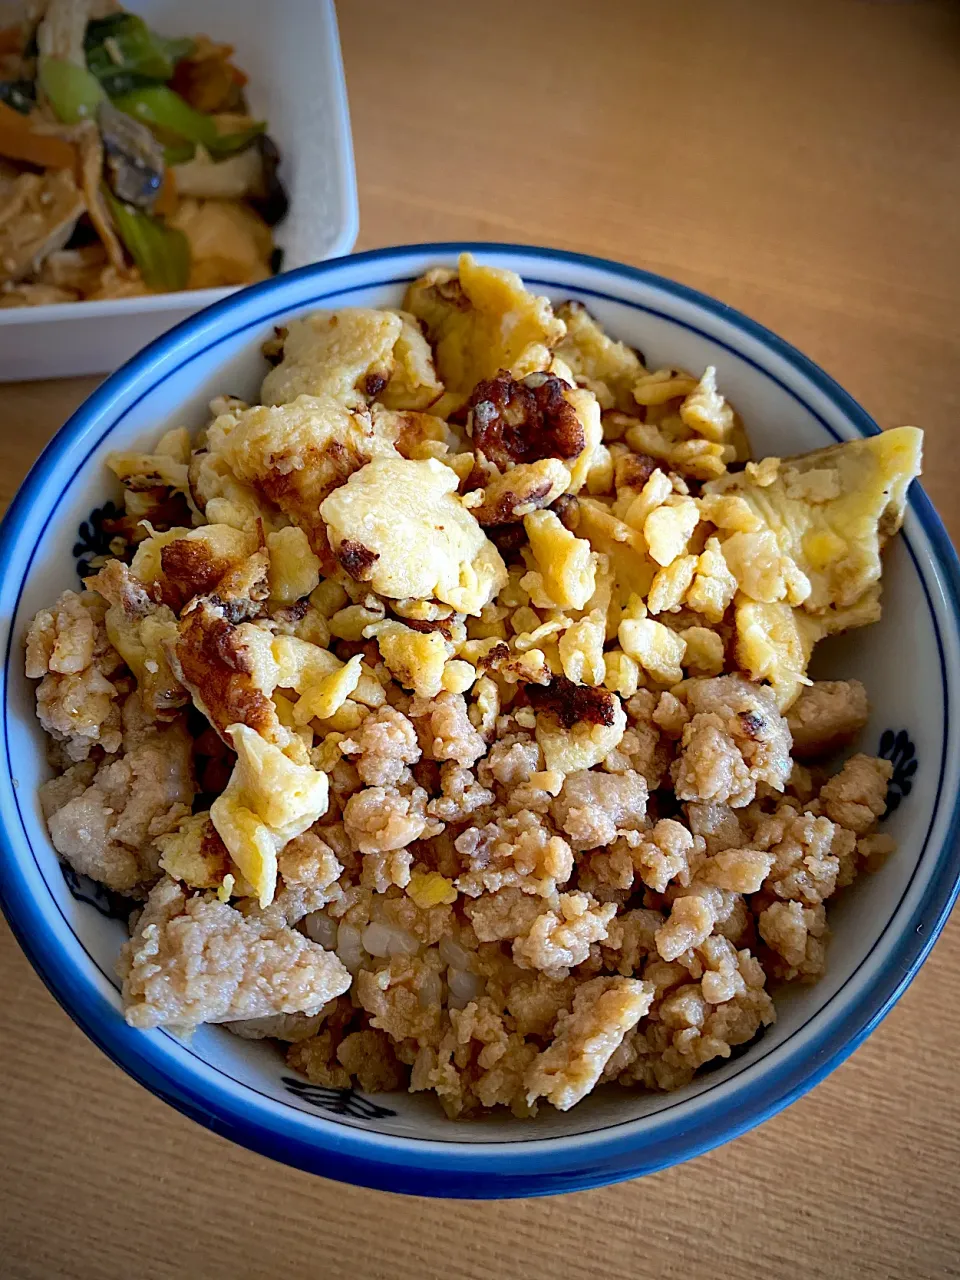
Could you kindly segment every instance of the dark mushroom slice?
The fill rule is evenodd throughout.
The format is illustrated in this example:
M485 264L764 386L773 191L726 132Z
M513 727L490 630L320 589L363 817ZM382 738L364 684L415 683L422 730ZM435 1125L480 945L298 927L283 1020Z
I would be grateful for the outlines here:
M104 149L106 178L111 189L120 200L140 210L151 210L159 194L164 178L164 158L163 147L147 126L104 101L100 103L97 114Z
M268 226L275 226L285 218L289 208L289 199L285 188L279 177L280 153L274 141L265 133L256 139L255 146L261 155L262 173L260 187L252 192L248 201Z
M27 115L36 107L36 87L34 82L27 80L0 80L0 101L6 104L23 115Z

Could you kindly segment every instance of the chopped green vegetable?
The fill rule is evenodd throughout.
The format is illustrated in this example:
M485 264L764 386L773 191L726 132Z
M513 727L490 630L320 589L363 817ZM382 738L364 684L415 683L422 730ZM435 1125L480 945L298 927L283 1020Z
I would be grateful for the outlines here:
M224 159L245 149L251 145L260 137L264 135L265 129L265 122L256 122L248 128L235 133L227 134L218 134L205 146L214 160Z
M196 153L196 143L188 142L177 142L164 146L164 161L167 168L188 163L193 159Z
M114 106L148 125L164 140L200 142L206 143L217 131L212 118L194 110L185 100L168 87L160 85L151 85L113 98Z
M95 76L85 69L65 60L41 55L38 64L38 81L55 114L61 122L71 124L95 117L98 105L105 97L104 91Z
M201 143L214 158L223 158L250 145L265 129L264 122L257 122L249 128L233 134L220 134L212 116L196 111L179 95L165 85L150 85L112 98L116 107L151 127L160 139L167 143Z
M189 281L191 258L188 240L181 231L167 226L160 220L137 210L117 199L105 186L102 191L111 212L118 235L138 268L145 283L149 288L161 291L174 291L184 289Z
M132 92L156 83L157 82L137 73L129 72L120 72L115 76L110 78L109 89L111 96L116 96Z
M87 65L110 95L122 93L145 83L168 81L173 75L177 62L192 52L196 45L189 39L168 39L151 30L139 15L122 12L90 21L87 25L84 42Z

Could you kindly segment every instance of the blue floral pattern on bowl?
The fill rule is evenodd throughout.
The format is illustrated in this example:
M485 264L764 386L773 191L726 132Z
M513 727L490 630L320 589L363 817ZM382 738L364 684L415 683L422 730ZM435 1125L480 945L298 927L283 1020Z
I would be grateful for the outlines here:
M887 800L887 807L884 818L896 811L902 802L910 793L918 767L918 762L914 744L905 729L895 730L888 728L882 733L878 752L879 756L890 761L893 765L893 773L888 787Z
M365 1120L378 1119L396 1116L396 1112L373 1102L349 1088L335 1088L316 1085L294 1077L284 1076L281 1081L288 1092L318 1108L334 1115L347 1116Z
M127 922L135 906L132 901L84 875L78 874L69 864L61 862L61 868L66 885L72 897L76 900L87 904L105 918Z
M77 540L72 549L72 554L76 562L76 571L81 581L95 570L97 558L110 555L110 543L115 535L103 525L119 518L124 514L113 501L108 500L102 506L94 508L87 519L80 524L77 534Z

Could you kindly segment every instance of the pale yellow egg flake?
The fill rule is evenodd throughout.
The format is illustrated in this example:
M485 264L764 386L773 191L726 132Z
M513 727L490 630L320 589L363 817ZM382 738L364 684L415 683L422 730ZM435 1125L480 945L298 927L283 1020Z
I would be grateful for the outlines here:
M305 532L297 526L289 526L265 536L270 563L269 574L271 598L283 605L290 605L312 593L319 585L321 573L321 562L311 549Z
M607 505L595 499L580 497L578 510L577 536L588 541L595 552L605 555L612 570L615 582L614 597L622 604L633 594L646 597L658 567L650 558L643 534L615 516Z
M715 624L721 621L737 590L737 580L729 568L717 537L709 537L697 561L696 572L686 595L686 603L689 608L703 615L708 622Z
M448 654L448 648L443 636L437 631L423 633L396 621L386 621L375 626L376 640L384 662L395 679L404 687L423 697L435 697L443 686Z
M451 659L446 662L443 669L441 680L442 688L449 692L456 694L466 693L475 683L477 679L477 671L473 665L461 659Z
M166 433L154 453L150 454L133 450L110 452L106 458L106 464L124 485L135 491L159 487L168 488L176 492L185 493L189 491L189 438L185 457L179 444L182 438L178 433ZM161 448L165 441L174 446L167 449Z
M392 311L347 307L334 311L319 311L287 323L283 339L282 360L264 379L260 396L264 405L279 405L291 402L301 395L328 396L344 405L360 408L386 387L395 367L394 348L403 330L403 319Z
M402 326L393 349L394 366L388 382L378 398L387 408L395 410L425 410L437 402L443 393L444 388L437 375L431 348L416 317L409 313L401 311L396 313L400 317Z
M605 673L603 683L605 688L618 694L621 698L628 699L635 694L640 686L641 678L639 664L619 648L615 648L604 654Z
M456 901L458 893L453 881L434 871L413 873L405 888L406 895L413 900L423 911L439 905L450 905Z
M734 411L717 389L716 370L713 366L707 366L697 385L684 399L679 408L679 415L684 424L698 435L717 443L728 443L733 435L735 423Z
M570 473L568 492L577 493L585 486L589 474L603 447L603 434L600 407L596 397L591 390L576 388L563 392L564 399L572 406L582 429L584 438L584 447L578 455L567 463Z
M634 529L643 532L645 523L650 514L665 503L673 494L673 486L669 477L662 469L656 467L636 494L633 485L624 486L619 492L614 507L614 513Z
M538 511L524 517L524 528L535 560L545 599L552 602L556 607L582 609L594 593L596 582L596 558L588 541L571 533L552 511Z
M767 565L771 560L770 542L809 582L810 589L801 603L806 612L817 615L836 609L849 609L881 576L880 550L902 523L909 483L921 472L922 433L914 427L900 427L869 437L846 442L781 462L774 476L761 484L752 480L747 472L729 474L705 486L707 492L741 496L761 520L765 537L760 558ZM735 551L736 566L730 565L746 595L770 604L788 593L777 596L778 583L757 576L747 545ZM751 534L731 535L745 541Z
M237 760L226 789L211 805L211 820L236 865L252 886L262 906L268 906L276 893L278 852L294 837L301 834L326 812L328 800L328 778L308 763L296 764L276 745L267 741L245 724L228 726L227 733L237 753Z
M735 609L736 645L736 663L755 680L767 682L772 686L779 710L786 711L798 697L804 686L811 683L805 673L815 643L824 633L815 620L785 603L763 603L739 597Z
M649 513L644 521L643 532L651 558L661 567L669 565L679 556L683 554L700 518L699 510L694 499L681 496L672 496Z
M601 609L591 611L564 630L557 643L564 674L574 683L595 686L605 682L606 672L603 650L606 625L606 611Z
M563 775L593 768L606 758L617 746L623 738L627 724L626 715L618 698L611 698L609 724L597 724L581 719L568 728L551 712L537 713L535 735L543 753L546 769Z
M363 655L355 655L345 664L326 648L292 635L278 635L272 639L271 654L276 666L276 688L292 690L300 696L292 703L292 726L299 729L313 720L329 720L357 690L363 677Z
M616 409L628 412L636 408L631 389L646 371L637 353L625 344L609 337L581 302L569 301L557 308L557 316L566 324L566 335L556 350L558 356L566 362L578 385L592 392L603 410Z
M207 523L225 524L246 532L255 529L259 520L267 532L284 526L290 521L251 484L238 478L225 458L218 452L210 448L196 454L191 465L191 491ZM238 415L230 414L230 424L235 425ZM227 437L224 432L217 437L220 442Z
M186 597L212 590L217 581L231 569L236 567L258 550L259 540L256 527L239 529L221 523L209 523L198 528L189 529L180 527L161 532L153 532L139 544L130 567L132 573L140 582L149 585L169 575L173 586L181 586Z
M307 724L311 719L328 720L336 714L357 688L361 677L362 656L358 654L351 658L337 670L331 673L303 692L294 709L294 719L297 724Z
M697 626L684 629L679 633L685 644L685 649L682 661L683 666L690 675L712 676L718 675L723 671L725 656L723 639L717 632L701 626Z
M291 402L276 406L257 406L240 413L226 434L210 433L209 443L236 478L253 488L305 530L315 551L323 549L323 534L318 510L325 497L346 481L351 474L377 456L398 457L394 443L378 432L375 420L366 409L353 411L328 395L301 395Z
M287 635L277 635L270 640L271 655L275 666L273 685L282 689L291 689L301 694L340 669L342 662L328 650L298 637Z
M327 526L331 549L346 572L382 596L395 599L411 597L440 600L462 613L476 615L507 581L507 572L500 555L457 495L457 476L436 460L416 460L380 458L362 468L323 502L320 511Z
M205 889L218 887L229 870L229 860L225 857L222 849L217 849L209 839L210 817L208 811L185 816L173 831L158 836L155 841L160 853L159 865L168 874L192 887Z
M658 683L668 686L679 682L682 678L681 666L686 650L686 643L680 634L651 618L628 618L620 623L618 638L623 651L637 662Z
M403 308L423 323L435 352L437 373L447 391L435 411L448 413L463 403L479 381L494 377L502 368L517 377L549 368L552 349L562 340L566 326L554 315L548 299L528 293L516 272L480 264L469 252L460 256L457 272L437 267L409 286Z

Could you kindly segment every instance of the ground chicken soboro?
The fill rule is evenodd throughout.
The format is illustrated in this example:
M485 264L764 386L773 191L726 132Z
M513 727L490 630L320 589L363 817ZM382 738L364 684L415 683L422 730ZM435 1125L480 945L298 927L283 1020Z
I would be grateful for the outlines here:
M880 550L900 525L908 483L919 471L920 433L909 427L798 459L753 462L717 371L650 370L575 302L557 307L526 292L518 277L463 257L458 271L435 270L409 287L401 313L350 308L293 322L256 406L221 397L165 497L194 527L139 525L152 455L115 456L131 536L80 593L69 589L32 620L25 647L53 772L40 797L55 848L73 869L130 898L133 933L119 960L128 1022L186 1030L213 1021L246 1038L272 1038L292 1069L326 1087L432 1092L451 1118L503 1107L528 1118L545 1102L567 1110L601 1081L660 1091L680 1087L775 1020L772 983L816 981L828 961L828 901L893 850L880 831L891 764L862 753L830 772L828 757L854 745L869 716L868 692L856 679L811 683L804 672L816 639L878 616Z

